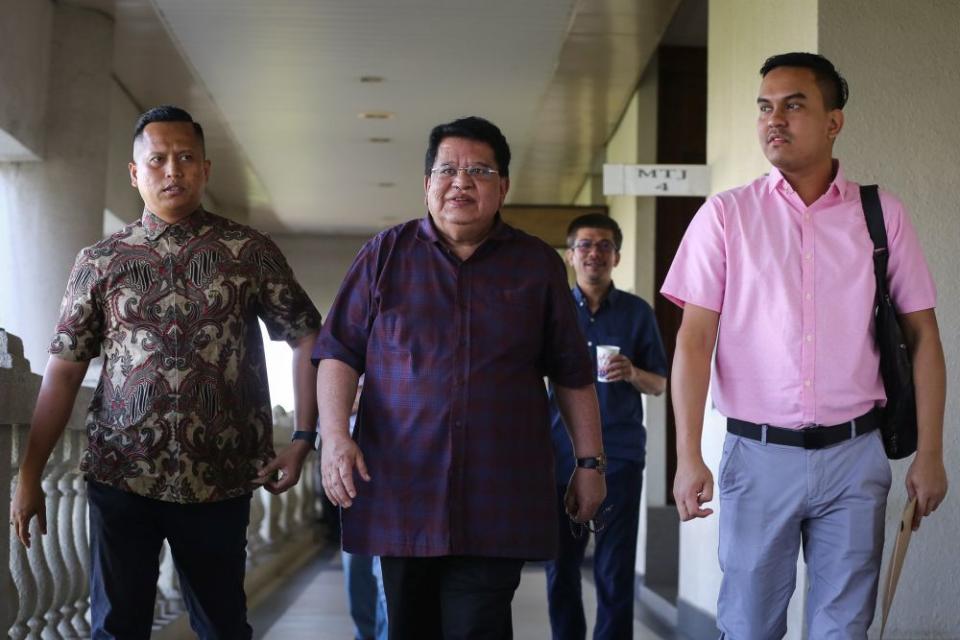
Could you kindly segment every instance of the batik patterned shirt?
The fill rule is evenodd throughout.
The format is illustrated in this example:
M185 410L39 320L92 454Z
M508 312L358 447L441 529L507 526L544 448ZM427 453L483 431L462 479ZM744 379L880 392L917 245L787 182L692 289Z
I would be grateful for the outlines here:
M151 498L178 503L211 502L251 492L258 468L273 456L271 412L264 354L258 319L264 320L272 339L292 341L318 331L321 316L298 283L279 249L267 236L247 227L200 209L176 224L168 224L147 210L139 220L79 253L68 283L50 353L65 360L86 361L103 354L102 372L86 420L89 441L80 466L89 479Z

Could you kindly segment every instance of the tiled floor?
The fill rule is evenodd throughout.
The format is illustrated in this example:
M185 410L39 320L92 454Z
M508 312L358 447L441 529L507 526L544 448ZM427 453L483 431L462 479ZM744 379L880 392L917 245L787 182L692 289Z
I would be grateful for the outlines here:
M347 612L343 584L343 575L338 553L324 552L286 580L285 585L252 607L250 619L255 631L254 640L351 640L352 626ZM513 601L514 636L516 640L542 640L550 637L547 612L543 568L536 565L528 565L524 571L521 583ZM637 621L634 626L634 639L639 640L665 640L668 636L660 635ZM594 619L596 605L592 585L588 583L583 586L588 620Z

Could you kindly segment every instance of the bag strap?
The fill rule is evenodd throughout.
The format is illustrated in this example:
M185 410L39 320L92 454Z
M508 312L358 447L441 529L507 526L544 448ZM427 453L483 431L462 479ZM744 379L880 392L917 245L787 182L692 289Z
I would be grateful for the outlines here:
M861 201L869 233L874 245L873 261L878 295L887 297L887 271L888 253L887 236L883 219L883 214L877 185L860 185Z

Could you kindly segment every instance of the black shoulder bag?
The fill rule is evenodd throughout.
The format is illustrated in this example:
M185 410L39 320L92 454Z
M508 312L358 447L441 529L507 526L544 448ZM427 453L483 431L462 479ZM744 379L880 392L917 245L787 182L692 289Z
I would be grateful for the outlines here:
M880 358L880 369L887 399L881 422L882 439L888 459L898 459L906 457L917 451L917 428L916 405L911 359L904 335L899 323L898 315L890 297L887 284L888 247L886 233L877 185L860 186L861 199L868 230L874 245L873 257L876 282L875 315L875 330Z

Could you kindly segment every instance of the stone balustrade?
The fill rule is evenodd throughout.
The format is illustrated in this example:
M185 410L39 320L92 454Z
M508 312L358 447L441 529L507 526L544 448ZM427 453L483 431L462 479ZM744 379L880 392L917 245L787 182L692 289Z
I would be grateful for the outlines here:
M24 548L8 527L8 535L0 537L0 630L6 629L10 639L90 638L89 615L89 558L86 487L77 465L87 442L83 421L93 390L83 386L65 433L50 458L43 479L47 511L47 535L41 536L34 528L31 549ZM300 482L280 497L259 489L253 496L248 534L248 560L247 593L252 597L270 588L278 574L305 560L316 547L312 526L314 521L316 456L307 457ZM15 489L18 468L26 443L30 420L41 377L30 372L19 339L0 330L0 496L11 497ZM169 548L163 545L158 585L153 637L165 640L192 637L186 620L185 609ZM288 445L293 426L292 417L278 409L275 413L274 441L278 449Z

